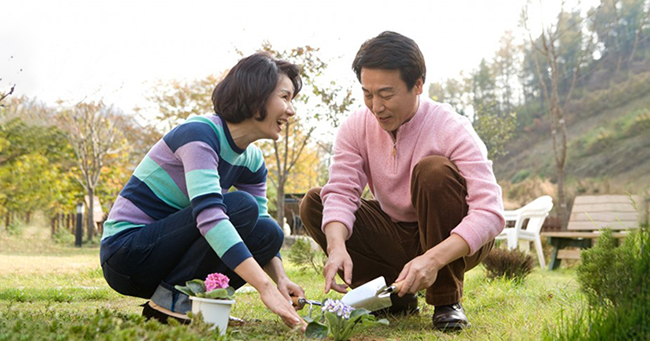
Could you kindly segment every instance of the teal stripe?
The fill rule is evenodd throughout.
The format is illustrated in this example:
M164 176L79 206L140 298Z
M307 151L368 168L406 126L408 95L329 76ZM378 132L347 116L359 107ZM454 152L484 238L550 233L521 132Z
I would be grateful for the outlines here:
M149 157L145 156L142 161L136 169L134 175L148 186L157 197L170 206L178 210L182 209L190 205L190 201L178 187L168 173Z
M186 173L185 176L188 189L188 194L191 200L202 195L222 192L222 188L220 186L220 178L218 172L213 169L197 169Z
M262 197L254 196L254 197L257 202L259 209L259 216L262 217L269 217L267 203L268 205L268 200L266 197Z
M146 225L143 224L135 224L128 222L122 221L108 220L104 222L104 229L102 237L102 240L118 233L125 230L133 228L138 228Z
M217 225L208 231L205 235L207 241L220 258L234 245L243 241L230 221L226 219L220 221Z
M239 154L232 150L224 132L223 127L216 124L213 121L206 117L200 116L195 116L188 119L187 122L199 122L207 124L213 129L217 137L218 137L220 146L219 157L223 160L234 166L242 166L247 168L254 173L263 165L263 159L261 151L258 147L252 144L247 147L243 154Z

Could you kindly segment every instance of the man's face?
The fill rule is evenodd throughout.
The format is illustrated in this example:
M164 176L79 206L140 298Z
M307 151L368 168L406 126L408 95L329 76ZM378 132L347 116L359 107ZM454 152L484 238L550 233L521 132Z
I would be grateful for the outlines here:
M405 82L401 79L399 70L372 69L362 68L361 73L361 81L365 104L374 114L381 128L389 132L394 132L403 124L412 118L417 111L418 107L418 96L423 92L423 83L422 78L418 79L413 88L409 91Z

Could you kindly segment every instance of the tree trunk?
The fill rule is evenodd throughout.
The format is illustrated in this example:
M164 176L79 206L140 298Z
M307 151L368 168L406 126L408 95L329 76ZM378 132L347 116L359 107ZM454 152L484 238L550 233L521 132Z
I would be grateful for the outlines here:
M8 211L6 214L5 221L5 226L6 230L9 230L9 226L11 225L12 221L12 212Z
M55 214L55 216L51 218L51 234L52 238L56 233L57 227L57 217Z
M278 180L277 193L277 197L276 195L277 201L276 206L277 210L276 215L276 220L282 229L284 226L284 222L285 192L285 176L281 176Z
M31 213L29 210L27 213L26 211L26 216L25 223L28 224L30 223L31 219Z
M94 220L94 188L89 187L88 192L89 200L88 198L87 219L86 223L87 227L87 240L90 241L94 236L95 227Z

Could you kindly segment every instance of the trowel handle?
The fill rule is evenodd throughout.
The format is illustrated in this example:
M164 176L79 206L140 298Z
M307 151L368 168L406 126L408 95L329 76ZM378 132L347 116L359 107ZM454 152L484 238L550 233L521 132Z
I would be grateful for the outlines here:
M295 308L296 310L300 310L308 303L306 299L307 298L301 297L291 296L292 304Z

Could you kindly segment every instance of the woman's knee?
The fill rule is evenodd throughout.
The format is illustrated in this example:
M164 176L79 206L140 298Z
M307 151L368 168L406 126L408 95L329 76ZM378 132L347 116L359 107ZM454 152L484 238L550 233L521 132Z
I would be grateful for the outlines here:
M256 231L256 235L260 235L263 240L261 244L266 246L272 250L273 254L277 253L280 249L284 241L284 233L278 224L273 219L269 218L263 218L259 220L257 225L255 229Z

